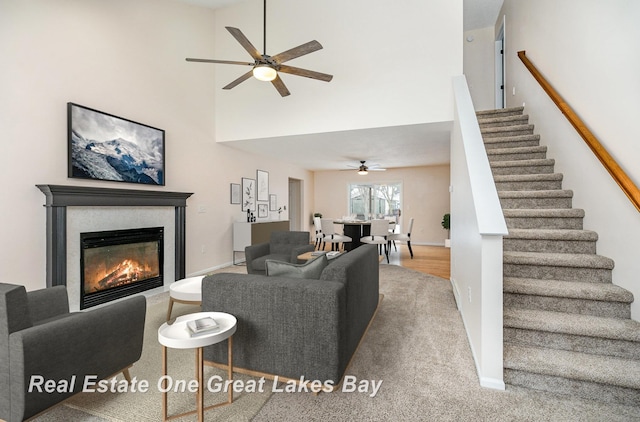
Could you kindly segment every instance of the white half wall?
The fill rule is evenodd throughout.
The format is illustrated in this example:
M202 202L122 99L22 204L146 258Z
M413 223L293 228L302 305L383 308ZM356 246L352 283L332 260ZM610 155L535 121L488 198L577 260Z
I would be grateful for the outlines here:
M453 89L456 101L455 116L451 139L451 183L452 187L451 204L451 280L457 304L462 316L479 377L481 386L497 389L504 389L503 372L503 260L502 237L508 233L491 171L465 77L461 75L453 78Z

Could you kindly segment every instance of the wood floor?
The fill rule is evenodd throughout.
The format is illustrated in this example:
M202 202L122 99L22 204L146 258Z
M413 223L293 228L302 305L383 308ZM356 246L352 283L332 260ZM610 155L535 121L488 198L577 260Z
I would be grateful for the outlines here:
M415 257L411 259L408 247L404 244L397 243L397 252L392 245L389 255L389 265L397 265L417 271L440 277L449 280L450 278L450 249L443 246L434 246L412 245L412 249ZM325 250L330 250L329 246L325 244ZM382 261L386 264L386 258Z
M398 265L421 272L437 276L449 280L450 278L450 249L443 246L430 246L412 245L415 258L411 259L407 246L398 244L398 252L392 247L389 255L390 265Z

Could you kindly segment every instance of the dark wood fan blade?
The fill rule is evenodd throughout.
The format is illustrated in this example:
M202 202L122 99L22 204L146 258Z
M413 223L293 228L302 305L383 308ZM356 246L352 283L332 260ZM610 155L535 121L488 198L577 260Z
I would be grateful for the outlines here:
M331 81L333 77L332 75L322 73L305 69L285 65L281 65L278 70L281 72L290 74L319 80L327 82Z
M282 97L284 97L290 95L290 93L284 83L278 75L274 80L270 81L273 85L278 91Z
M254 63L236 61L219 60L209 59L186 58L186 61L193 62L214 63L226 64L245 65L254 66Z
M259 61L262 60L262 56L259 52L246 37L241 31L240 29L232 27L225 27L231 34L245 49L254 59Z
M253 74L251 70L225 86L222 88L228 90L233 88L242 82L252 77Z
M279 64L293 59L313 52L319 50L323 48L321 44L318 41L314 40L307 43L303 44L299 46L278 54L271 57L275 62Z

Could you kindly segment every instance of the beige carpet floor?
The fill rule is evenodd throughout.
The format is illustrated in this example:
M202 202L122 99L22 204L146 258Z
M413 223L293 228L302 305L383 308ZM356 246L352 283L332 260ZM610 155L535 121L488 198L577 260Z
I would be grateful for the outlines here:
M640 421L640 408L610 405L576 398L508 387L506 391L496 391L480 387L463 324L455 303L449 281L392 265L381 264L381 292L384 296L379 312L347 371L347 375L356 378L356 392L338 391L316 395L308 393L264 393L269 397L256 399L247 393L244 399L252 405L243 405L241 399L232 405L206 413L205 420L254 421L384 421L388 420L417 421ZM69 421L133 421L160 420L160 398L153 398L144 403L144 397L129 394L124 397L105 397L97 403L92 395L80 406L75 401L56 408L38 418L38 422ZM185 371L193 371L193 351L181 358ZM159 352L150 358L150 366L160 374L160 356ZM192 404L191 397L176 398L174 409ZM166 295L150 299L166 310ZM371 384L383 381L375 397L371 397ZM105 408L124 407L126 412L106 414ZM157 344L156 330L149 330L149 342ZM245 272L244 267L231 267L232 272ZM186 306L178 312L192 312L195 308ZM368 392L359 391L368 382ZM163 315L154 323L160 326ZM132 376L139 369L133 367ZM180 420L196 420L192 417Z
M509 388L505 391L496 391L480 387L475 367L461 317L457 309L449 281L392 265L381 265L381 293L385 295L381 307L367 335L357 352L347 373L359 380L382 380L382 386L375 398L359 392L337 392L315 396L310 394L274 394L252 421L257 422L281 420L324 421L328 420L351 421L634 421L640 420L640 408L609 405L529 390Z

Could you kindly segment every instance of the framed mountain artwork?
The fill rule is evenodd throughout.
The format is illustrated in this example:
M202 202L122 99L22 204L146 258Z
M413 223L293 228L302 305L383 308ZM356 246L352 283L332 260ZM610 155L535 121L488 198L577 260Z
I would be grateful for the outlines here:
M67 103L68 129L68 177L165 186L165 131L143 124L76 104Z

